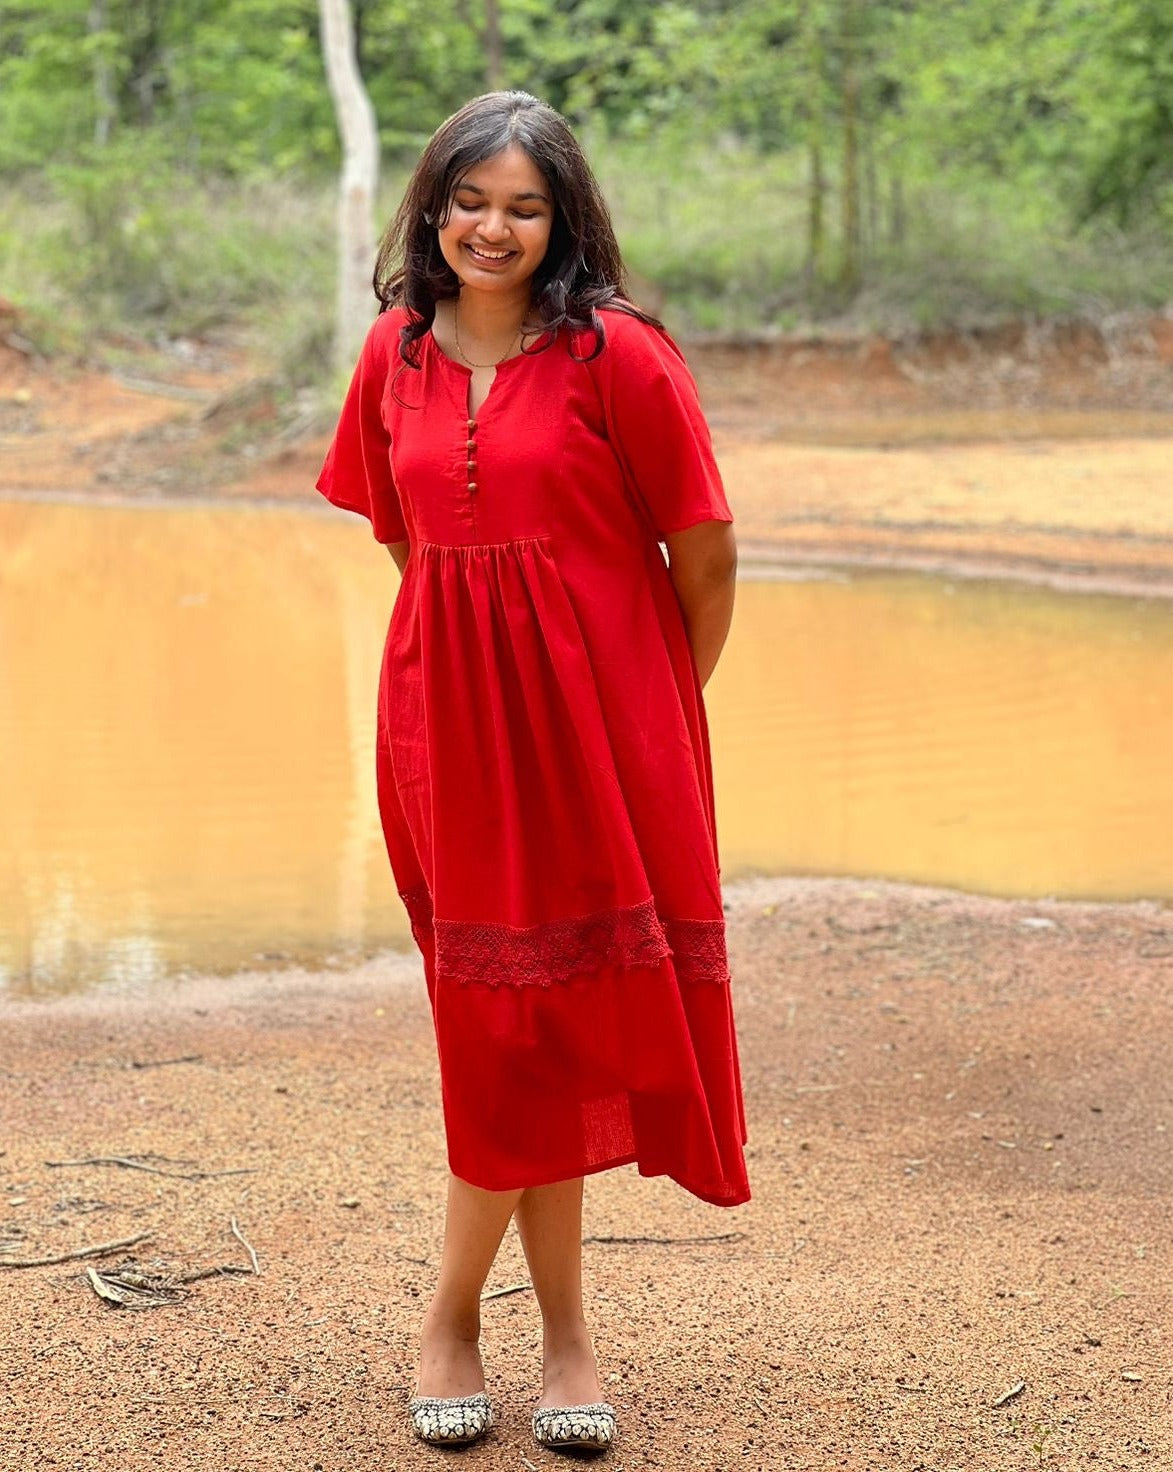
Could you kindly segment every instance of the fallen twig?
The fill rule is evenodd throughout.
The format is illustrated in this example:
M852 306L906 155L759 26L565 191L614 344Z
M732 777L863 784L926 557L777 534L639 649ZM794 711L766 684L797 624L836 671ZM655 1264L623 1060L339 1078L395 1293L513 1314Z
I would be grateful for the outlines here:
M607 1235L597 1236L587 1236L582 1239L584 1244L591 1243L634 1245L690 1245L738 1241L744 1238L746 1234L742 1230L727 1233L704 1236L684 1237L616 1236Z
M252 1269L239 1264L225 1264L195 1271L181 1276L176 1281L186 1284L211 1277L236 1274L245 1275L252 1275Z
M204 404L208 403L212 396L209 390L144 378L115 370L113 376L119 385L132 391L157 396Z
M233 1233L245 1248L250 1258L254 1275L259 1275L259 1266L256 1252L241 1232L234 1215L230 1220L231 1229Z
M69 1261L90 1257L101 1256L138 1243L150 1237L151 1232L143 1232L132 1237L56 1255L33 1259L8 1260L0 1259L0 1267L7 1268L35 1267L60 1264Z
M143 1309L168 1305L189 1296L186 1290L175 1280L160 1274L152 1274L139 1269L131 1263L104 1274L91 1267L86 1269L86 1275L91 1286L99 1297L116 1307Z
M1026 1389L1026 1381L1019 1381L1014 1384L1001 1395L992 1402L992 1408L1000 1408L1019 1395Z
M131 1060L130 1064L132 1068L139 1069L202 1061L202 1055L194 1054L170 1058L151 1060Z
M190 1296L187 1285L206 1278L235 1274L252 1274L251 1269L238 1264L216 1266L181 1274L167 1271L160 1267L153 1269L145 1267L130 1259L110 1269L100 1272L91 1267L86 1270L88 1281L98 1296L114 1306L137 1310L171 1305Z
M531 1289L533 1285L528 1281L484 1292L481 1296L483 1301L506 1296L514 1293Z
M167 1177L191 1180L198 1180L252 1173L257 1173L256 1168L236 1168L219 1171L204 1171L186 1172L165 1170L131 1157L91 1157L74 1160L56 1161L44 1161L45 1165L51 1167L71 1167L91 1165L110 1165L141 1170Z

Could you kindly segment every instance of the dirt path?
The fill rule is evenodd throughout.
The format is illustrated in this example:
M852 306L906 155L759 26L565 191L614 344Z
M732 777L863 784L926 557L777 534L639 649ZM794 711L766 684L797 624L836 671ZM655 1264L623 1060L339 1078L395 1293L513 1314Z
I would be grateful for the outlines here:
M752 1203L725 1213L627 1168L588 1181L589 1236L706 1239L660 1244L587 1243L586 1270L592 1325L622 1433L606 1464L616 1469L944 1472L1164 1468L1173 1464L1169 1223L1173 1092L1166 1047L1173 1021L1173 922L1163 906L1012 903L868 881L755 880L730 888L730 935L749 1118ZM256 1250L262 1273L198 1280L183 1304L134 1312L99 1302L78 1262L4 1273L0 1467L25 1469L423 1469L447 1461L404 1430L416 1326L438 1263L443 1156L430 1015L416 962L389 955L351 973L256 975L186 985L163 997L94 998L10 1008L3 1020L5 1115L0 1234L11 1255L40 1256L149 1231L149 1241L100 1261L108 1269L129 1255L174 1273L249 1261L229 1218ZM501 1418L489 1442L460 1456L461 1466L515 1469L563 1464L532 1446L526 1418L538 1384L538 1318L529 1291L485 1304L487 1368ZM185 1181L112 1166L49 1167L46 1162L153 1152L204 1170L248 1173ZM525 1282L525 1264L511 1232L489 1287Z
M863 562L1036 578L1068 585L1163 593L1173 590L1173 315L1120 323L1113 331L1010 328L987 334L892 342L788 342L740 347L696 344L689 351L711 422L746 561ZM0 346L0 494L289 499L321 506L312 487L327 443L304 404L284 402L277 386L240 348L185 343L117 376L45 367Z

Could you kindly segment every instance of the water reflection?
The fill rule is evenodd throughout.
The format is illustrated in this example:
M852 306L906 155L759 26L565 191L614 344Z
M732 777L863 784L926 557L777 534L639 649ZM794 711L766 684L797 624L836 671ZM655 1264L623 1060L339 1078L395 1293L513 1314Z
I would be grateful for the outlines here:
M378 827L373 781L374 687L397 574L362 523L334 512L235 505L88 506L0 501L0 985L20 995L159 982L188 969L233 969L258 959L346 957L408 939ZM1173 678L1173 602L1061 594L1017 585L869 573L797 577L742 584L733 637L708 691L725 879L747 870L889 875L1009 894L1124 896L1173 894L1173 787L1167 772Z
M1106 899L1173 895L1173 600L1066 594L1013 582L854 571L849 575L747 582L738 587L737 632L708 688L726 879L747 868L801 873L875 875L1006 895Z
M87 507L0 503L0 812L0 962L11 990L39 992L168 975L184 967L236 968L260 954L297 956L374 947L407 934L387 871L375 807L371 750L375 679L397 576L385 553L335 516L236 506Z

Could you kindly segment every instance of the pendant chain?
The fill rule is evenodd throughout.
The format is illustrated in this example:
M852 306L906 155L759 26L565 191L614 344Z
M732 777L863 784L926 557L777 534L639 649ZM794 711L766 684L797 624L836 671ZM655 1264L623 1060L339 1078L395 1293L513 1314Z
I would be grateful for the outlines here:
M482 367L496 366L508 356L521 333L520 326L515 332L506 349L499 358L488 363L479 363L471 359L465 351L460 339L458 318L459 312L459 298L455 298L454 303L454 335L457 348L465 362L474 367Z

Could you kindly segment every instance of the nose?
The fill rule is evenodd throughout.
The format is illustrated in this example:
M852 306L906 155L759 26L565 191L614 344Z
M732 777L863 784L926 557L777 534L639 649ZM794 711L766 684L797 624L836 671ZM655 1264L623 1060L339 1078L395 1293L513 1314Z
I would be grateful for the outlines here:
M509 227L503 211L489 208L478 223L478 233L488 242L492 242L507 239L509 232Z

